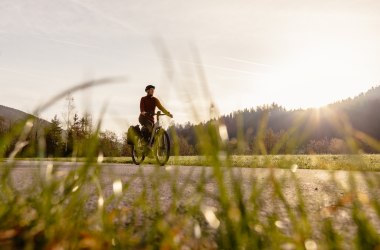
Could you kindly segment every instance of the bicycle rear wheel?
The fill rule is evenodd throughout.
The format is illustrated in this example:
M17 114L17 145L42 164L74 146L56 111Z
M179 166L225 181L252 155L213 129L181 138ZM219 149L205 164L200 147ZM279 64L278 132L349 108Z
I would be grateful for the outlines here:
M162 129L160 129L156 134L154 142L154 152L157 163L162 166L166 164L169 158L170 154L170 142L169 137L166 131Z
M134 145L133 143L132 146L132 160L136 165L140 165L144 160L145 158L144 145L142 140L144 139L139 138Z

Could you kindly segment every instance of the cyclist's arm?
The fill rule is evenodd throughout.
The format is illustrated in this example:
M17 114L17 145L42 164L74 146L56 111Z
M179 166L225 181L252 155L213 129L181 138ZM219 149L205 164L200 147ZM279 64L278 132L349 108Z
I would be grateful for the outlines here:
M159 109L167 115L170 115L170 112L163 107L158 99L156 97L156 105L158 108Z
M145 116L146 112L144 105L143 98L141 98L140 103L140 112L143 116L144 114Z

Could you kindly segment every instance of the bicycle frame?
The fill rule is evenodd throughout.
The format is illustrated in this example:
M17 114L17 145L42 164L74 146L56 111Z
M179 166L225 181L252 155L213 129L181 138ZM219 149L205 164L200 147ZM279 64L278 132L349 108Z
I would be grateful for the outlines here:
M150 146L152 146L154 137L159 128L161 128L159 117L163 115L164 115L166 114L162 114L159 110L158 112L153 115L156 115L157 116L157 120L154 124L150 138L149 143Z

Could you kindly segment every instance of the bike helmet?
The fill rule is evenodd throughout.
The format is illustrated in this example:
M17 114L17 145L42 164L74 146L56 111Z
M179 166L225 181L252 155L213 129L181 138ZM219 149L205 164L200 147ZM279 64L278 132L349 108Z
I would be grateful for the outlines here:
M147 85L145 89L145 92L149 90L151 88L155 89L155 86L151 85Z

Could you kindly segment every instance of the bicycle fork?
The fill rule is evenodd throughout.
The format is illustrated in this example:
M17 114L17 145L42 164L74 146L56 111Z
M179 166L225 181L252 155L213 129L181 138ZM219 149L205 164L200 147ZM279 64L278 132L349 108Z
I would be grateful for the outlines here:
M157 124L154 124L154 126L152 130L152 133L149 141L149 145L152 146L153 140L156 133L156 130L158 126Z

